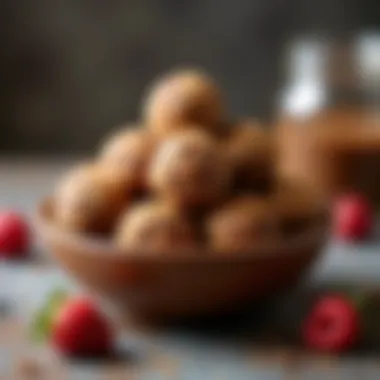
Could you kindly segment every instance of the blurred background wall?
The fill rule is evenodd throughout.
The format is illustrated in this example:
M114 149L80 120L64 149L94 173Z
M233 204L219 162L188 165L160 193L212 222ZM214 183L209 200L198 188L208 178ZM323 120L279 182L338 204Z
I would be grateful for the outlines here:
M335 33L354 32L362 28L380 28L380 1L373 0L191 0L1 0L0 5L0 152L78 153L90 151L112 127L125 121L138 118L141 99L147 84L163 71L179 65L198 65L209 71L224 86L232 115L256 115L264 117L272 112L274 96L282 81L281 60L285 41L294 34L310 31L326 31Z

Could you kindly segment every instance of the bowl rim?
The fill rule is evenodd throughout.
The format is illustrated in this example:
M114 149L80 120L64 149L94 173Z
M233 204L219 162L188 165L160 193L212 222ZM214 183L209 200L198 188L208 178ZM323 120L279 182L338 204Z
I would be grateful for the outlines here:
M34 223L37 228L37 232L44 241L44 236L50 236L50 240L61 243L66 246L75 247L78 253L80 250L80 255L94 256L107 259L110 258L125 261L152 262L181 262L188 263L207 262L218 263L222 262L249 261L266 258L272 258L279 255L297 256L302 249L313 244L317 246L327 242L330 225L329 218L327 217L320 218L317 223L300 234L286 240L277 241L273 241L272 244L258 245L255 249L248 252L238 252L230 254L217 254L212 249L198 247L199 249L185 251L178 255L154 255L134 250L129 251L125 249L121 249L107 240L98 236L82 235L59 228L47 215L46 209L52 202L52 197L44 197L37 205L34 215Z

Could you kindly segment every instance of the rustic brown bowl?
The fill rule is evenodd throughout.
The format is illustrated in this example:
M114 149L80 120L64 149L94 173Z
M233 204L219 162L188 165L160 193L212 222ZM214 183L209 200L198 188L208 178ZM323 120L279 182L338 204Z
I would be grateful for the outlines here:
M229 311L250 301L265 297L295 285L316 258L326 240L328 224L326 220L321 220L300 235L272 246L262 247L253 252L225 257L221 257L207 251L170 257L166 255L150 257L131 252L122 252L106 241L67 233L56 227L51 220L51 200L44 200L39 207L37 217L37 229L44 243L56 260L84 286L102 297L118 310L139 318L169 319L180 317L192 317L219 312Z

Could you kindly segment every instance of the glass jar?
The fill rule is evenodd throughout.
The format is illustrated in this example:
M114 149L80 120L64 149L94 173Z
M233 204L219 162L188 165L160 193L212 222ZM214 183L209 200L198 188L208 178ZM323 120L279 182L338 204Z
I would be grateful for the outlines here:
M380 115L379 111L380 71L380 35L365 36L336 40L331 39L313 38L302 39L291 44L288 74L289 80L281 94L276 132L278 140L279 168L280 176L293 177L306 181L324 196L331 198L342 193L359 192L378 203L380 199Z

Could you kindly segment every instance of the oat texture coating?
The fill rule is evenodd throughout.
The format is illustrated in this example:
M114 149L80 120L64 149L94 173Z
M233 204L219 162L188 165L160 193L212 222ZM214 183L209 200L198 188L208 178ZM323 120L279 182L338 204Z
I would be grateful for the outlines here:
M196 70L178 70L164 76L155 83L148 93L144 103L143 110L144 118L145 122L154 133L159 136L166 136L174 132L185 129L189 125L195 125L202 129L210 131L217 129L223 120L224 116L224 107L221 92L212 79L204 73Z
M172 202L182 206L188 207L211 204L216 202L224 196L230 187L230 168L219 144L213 139L205 133L198 130L187 130L189 131L179 133L169 138L160 146L152 160L152 164L149 171L149 182L153 190L162 197Z
M155 200L135 205L122 216L116 229L115 236L115 242L119 248L128 252L146 254L160 255L173 254L178 255L186 252L195 247L196 241L192 225L181 211L168 204Z
M239 253L245 253L253 251L261 245L269 243L274 236L275 226L275 219L271 205L267 198L252 196L242 196L228 202L210 216L206 223L206 228L210 246L216 253L227 255Z
M112 226L118 216L119 212L123 209L128 201L128 197L121 182L114 176L97 164L89 163L77 165L66 174L59 182L54 195L54 218L56 223L61 227L67 230L83 233L92 232L101 232L108 231Z
M146 129L129 128L125 128L116 133L107 140L102 147L99 160L101 164L105 166L107 170L110 170L124 182L127 190L130 189L131 191L143 189L146 185L146 173L155 145L152 135Z

